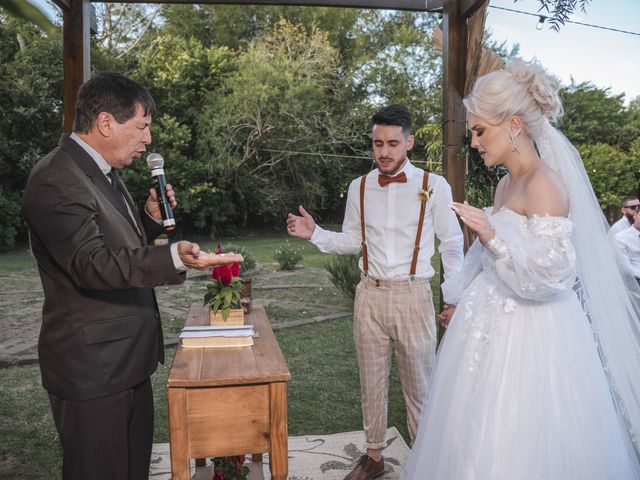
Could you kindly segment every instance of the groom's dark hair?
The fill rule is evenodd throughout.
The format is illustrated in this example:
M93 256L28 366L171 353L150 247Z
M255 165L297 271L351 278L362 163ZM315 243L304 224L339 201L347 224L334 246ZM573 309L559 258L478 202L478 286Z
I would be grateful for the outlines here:
M412 121L410 112L404 105L394 104L382 108L375 113L372 118L372 125L381 125L398 126L402 127L403 134L408 137L412 132Z

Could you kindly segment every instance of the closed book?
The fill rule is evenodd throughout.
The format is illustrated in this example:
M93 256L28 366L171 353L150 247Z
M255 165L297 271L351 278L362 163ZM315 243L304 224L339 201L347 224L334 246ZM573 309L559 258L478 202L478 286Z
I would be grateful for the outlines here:
M196 347L200 348L213 347L228 347L251 346L253 345L254 330L252 325L238 325L234 326L188 326L184 328L180 335L181 342L183 347Z
M241 347L252 346L254 343L252 336L229 337L227 336L218 336L214 337L181 337L182 346L188 348L199 348L234 347Z

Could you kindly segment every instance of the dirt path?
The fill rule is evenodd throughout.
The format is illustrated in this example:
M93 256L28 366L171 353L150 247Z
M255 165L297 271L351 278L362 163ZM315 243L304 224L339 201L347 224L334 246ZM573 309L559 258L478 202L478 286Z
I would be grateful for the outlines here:
M276 265L262 265L251 274L253 286L253 299L263 303L275 329L351 316L351 302L342 296L331 283L326 270L307 267L290 272L276 271ZM0 354L0 366L32 363L37 361L37 341L40 328L42 303L45 298L36 268L0 274ZM156 290L167 344L174 344L184 323L189 305L195 301L202 301L208 276L198 273L189 274L187 281L181 285L161 287Z

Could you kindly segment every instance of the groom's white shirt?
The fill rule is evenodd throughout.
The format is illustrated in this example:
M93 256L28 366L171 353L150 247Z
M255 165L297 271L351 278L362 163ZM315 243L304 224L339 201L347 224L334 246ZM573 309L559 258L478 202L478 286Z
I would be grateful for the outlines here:
M364 203L367 247L369 256L369 276L380 279L408 279L414 249L420 206L420 192L422 188L423 170L414 166L407 160L402 170L407 176L407 184L392 183L382 188L378 182L379 169L372 170L367 176ZM434 251L434 233L440 241L439 248L446 278L453 275L461 268L463 257L463 236L454 212L450 208L452 201L451 188L443 177L430 172L428 190L432 192L427 204L416 273L416 277L430 278L435 274L431 261ZM355 179L350 183L342 232L332 232L316 226L310 241L322 251L343 254L358 253L361 249L360 202L360 179ZM359 265L362 271L362 258Z

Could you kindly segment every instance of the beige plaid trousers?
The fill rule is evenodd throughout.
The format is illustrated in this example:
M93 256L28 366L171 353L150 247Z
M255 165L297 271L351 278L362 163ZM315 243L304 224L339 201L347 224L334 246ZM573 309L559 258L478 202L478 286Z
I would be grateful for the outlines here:
M435 313L429 279L424 278L409 280L377 280L370 277L363 277L356 290L354 313L354 338L360 372L360 378L365 447L371 449L382 449L387 425L388 393L392 346L395 351L407 414L407 424L412 444L416 435L427 382L435 355L436 341Z

